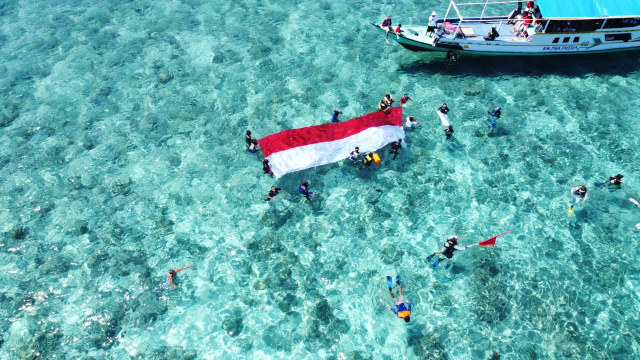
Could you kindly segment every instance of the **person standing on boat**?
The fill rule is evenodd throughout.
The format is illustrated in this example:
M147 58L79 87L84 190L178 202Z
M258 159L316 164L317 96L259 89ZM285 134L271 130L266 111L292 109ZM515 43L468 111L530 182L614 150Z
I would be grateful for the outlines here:
M388 35L389 33L392 29L392 21L390 13L383 21L381 25L380 26L381 28L386 30L386 34L385 39L387 43L388 41Z
M429 36L433 36L437 25L437 15L435 11L434 11L429 18L428 26L427 28L426 35Z

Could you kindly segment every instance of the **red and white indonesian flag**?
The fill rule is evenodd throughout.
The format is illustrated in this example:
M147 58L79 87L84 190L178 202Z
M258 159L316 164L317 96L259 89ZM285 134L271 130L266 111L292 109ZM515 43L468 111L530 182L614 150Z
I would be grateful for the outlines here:
M335 162L348 158L355 147L359 147L361 154L374 151L393 141L404 138L402 118L402 107L398 106L390 109L386 112L379 111L346 121L340 122L287 130L257 140L265 157L269 160L271 168L276 177L280 177L288 173Z

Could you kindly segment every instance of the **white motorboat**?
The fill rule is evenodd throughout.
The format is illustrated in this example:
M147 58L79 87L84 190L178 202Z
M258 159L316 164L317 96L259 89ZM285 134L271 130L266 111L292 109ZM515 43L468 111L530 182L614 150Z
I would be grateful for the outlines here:
M433 21L430 27L426 25L403 25L400 32L396 34L396 28L392 26L387 38L395 40L405 48L415 51L441 51L448 52L448 57L456 58L459 53L468 53L482 55L548 55L594 53L638 49L640 45L640 0L541 0L525 2L521 1L494 1L458 3L451 0L443 19ZM514 10L503 16L487 16L486 13L498 13L497 8ZM461 10L477 10L477 17L464 17ZM489 36L492 26L498 36ZM458 18L449 18L452 13L456 14ZM373 24L384 30L380 25Z

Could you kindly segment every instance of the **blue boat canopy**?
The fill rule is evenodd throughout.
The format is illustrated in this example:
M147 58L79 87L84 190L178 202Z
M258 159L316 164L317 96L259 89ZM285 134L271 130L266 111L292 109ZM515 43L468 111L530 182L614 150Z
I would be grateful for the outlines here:
M636 0L537 0L537 5L539 6L544 18L592 18L615 17L640 17L640 1Z

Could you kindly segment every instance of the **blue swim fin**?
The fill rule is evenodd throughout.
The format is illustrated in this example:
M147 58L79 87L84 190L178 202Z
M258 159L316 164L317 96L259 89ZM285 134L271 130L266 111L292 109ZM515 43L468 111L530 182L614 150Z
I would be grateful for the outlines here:
M439 265L440 261L440 259L437 259L433 264L432 266L434 269Z
M401 276L399 275L397 275L395 281L396 279L396 282L399 286L401 282Z
M436 253L432 254L427 257L427 261L431 261L435 255L435 254Z
M391 290L393 285L392 278L391 276L386 276L386 280L388 288Z

